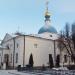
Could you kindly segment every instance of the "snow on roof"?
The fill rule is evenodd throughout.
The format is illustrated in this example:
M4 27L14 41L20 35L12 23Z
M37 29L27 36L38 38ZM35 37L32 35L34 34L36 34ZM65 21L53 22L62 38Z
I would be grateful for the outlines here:
M5 49L7 48L0 45L0 49Z
M27 34L19 32L17 32L15 33L9 34L11 37L12 38L19 36L25 35L26 36L37 37L38 38L45 39L49 39L54 40L58 39L58 36L60 35L49 33L37 34Z
M42 38L54 40L58 39L59 35L50 33L44 33L42 34L30 34L29 36L39 37Z

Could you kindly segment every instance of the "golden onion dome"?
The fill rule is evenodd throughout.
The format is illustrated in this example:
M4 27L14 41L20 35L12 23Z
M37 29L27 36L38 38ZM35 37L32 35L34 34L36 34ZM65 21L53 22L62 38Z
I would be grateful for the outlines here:
M45 16L50 16L51 14L47 11L45 14Z
M45 18L50 18L51 14L47 11L45 13Z

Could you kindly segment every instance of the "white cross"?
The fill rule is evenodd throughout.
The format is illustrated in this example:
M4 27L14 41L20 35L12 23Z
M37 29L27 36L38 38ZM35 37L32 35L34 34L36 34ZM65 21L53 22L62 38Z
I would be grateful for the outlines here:
M48 12L48 7L49 1L47 0L46 3L46 8Z

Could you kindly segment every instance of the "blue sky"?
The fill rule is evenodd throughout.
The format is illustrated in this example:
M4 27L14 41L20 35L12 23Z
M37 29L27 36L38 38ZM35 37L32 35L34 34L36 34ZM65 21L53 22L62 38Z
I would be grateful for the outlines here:
M46 0L0 0L0 39L2 39L5 35L7 33L15 33L18 29L19 26L19 31L22 32L26 33L27 34L37 34L39 29L44 25L44 15L45 11L46 7L45 9L45 4ZM51 25L55 27L58 31L62 29L62 27L63 29L66 22L67 22L71 25L74 21L75 23L75 0L48 0L50 1L49 6L49 11L50 11L52 15L51 18Z

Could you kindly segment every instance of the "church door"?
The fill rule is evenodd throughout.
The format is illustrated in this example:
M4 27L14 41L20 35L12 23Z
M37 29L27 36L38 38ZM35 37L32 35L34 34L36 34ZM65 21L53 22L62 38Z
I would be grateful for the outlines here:
M52 54L49 54L49 67L52 68L54 66L53 61Z
M9 64L9 56L10 55L6 54L4 56L4 61L6 64L6 68L8 68Z

